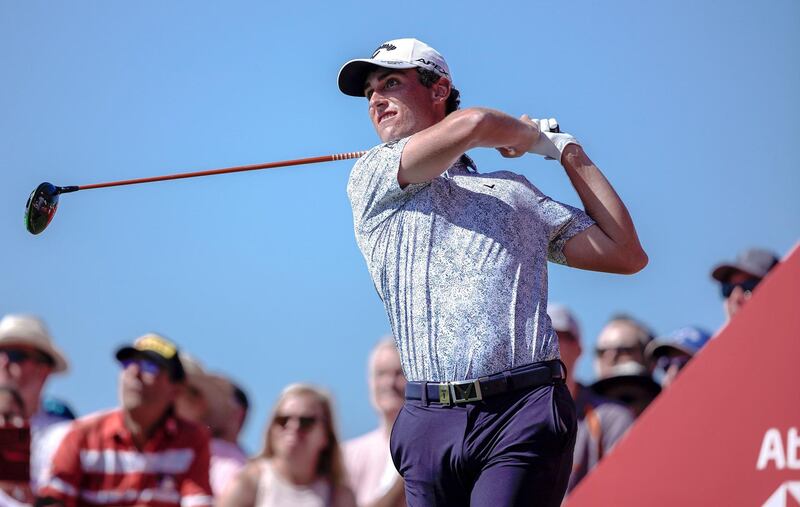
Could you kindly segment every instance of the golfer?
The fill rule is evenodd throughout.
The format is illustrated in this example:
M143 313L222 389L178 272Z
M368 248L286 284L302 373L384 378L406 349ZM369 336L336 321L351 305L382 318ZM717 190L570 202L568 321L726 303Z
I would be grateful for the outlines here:
M559 506L568 482L576 429L575 407L564 381L556 335L547 316L547 260L583 269L634 274L648 263L629 214L617 194L572 135L557 132L556 122L513 117L487 108L458 109L459 95L445 59L431 47L415 39L396 39L380 45L369 58L348 61L338 73L339 90L348 95L367 98L369 116L382 143L373 148L354 165L347 188L352 207L356 239L388 316L407 380L406 401L394 424L390 446L393 460L404 481L409 506ZM464 152L475 147L496 148L503 157L519 157L530 151L559 160L582 202L585 212L549 198L522 176L508 171L480 173Z

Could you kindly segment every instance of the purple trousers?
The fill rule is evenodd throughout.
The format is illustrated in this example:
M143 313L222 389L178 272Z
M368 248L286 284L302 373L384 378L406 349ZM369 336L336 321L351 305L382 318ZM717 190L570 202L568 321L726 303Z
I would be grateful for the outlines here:
M409 507L446 506L500 507L513 506L559 506L565 493L571 469L576 430L576 416L574 403L563 381L557 380L552 384L506 393L477 402L450 406L416 400L407 400L393 427L390 445L393 462L405 481L406 499Z

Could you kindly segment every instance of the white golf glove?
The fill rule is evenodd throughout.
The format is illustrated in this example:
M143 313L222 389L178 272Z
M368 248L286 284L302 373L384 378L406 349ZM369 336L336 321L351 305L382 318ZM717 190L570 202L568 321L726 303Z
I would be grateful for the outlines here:
M528 152L541 155L548 160L556 160L560 161L564 148L569 144L576 144L580 146L580 143L571 135L560 131L558 123L555 118L541 120L533 119L531 120L538 124L540 129L541 134L538 141Z

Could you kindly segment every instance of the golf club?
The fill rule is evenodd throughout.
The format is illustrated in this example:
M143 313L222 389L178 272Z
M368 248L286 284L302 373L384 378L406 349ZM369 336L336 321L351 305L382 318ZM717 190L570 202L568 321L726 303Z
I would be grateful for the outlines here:
M26 203L25 224L28 231L35 235L44 231L52 220L57 209L60 194L92 189L136 184L222 174L324 162L345 160L359 158L364 155L366 151L352 152L261 164L248 165L160 176L85 185L60 187L47 182L41 183L30 195Z

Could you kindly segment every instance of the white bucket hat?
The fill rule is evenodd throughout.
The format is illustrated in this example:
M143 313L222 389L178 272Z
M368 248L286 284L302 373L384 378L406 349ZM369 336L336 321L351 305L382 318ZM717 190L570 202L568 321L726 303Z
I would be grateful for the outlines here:
M428 69L441 76L452 80L449 68L443 56L437 51L425 43L413 38L403 38L388 41L382 44L375 50L370 58L349 60L340 70L338 76L338 87L346 95L364 97L364 86L367 76L376 66L386 68L400 69L421 68Z
M0 346L8 346L12 345L27 346L34 348L50 357L53 361L53 372L65 372L68 368L68 363L64 355L55 345L44 323L36 317L29 315L8 314L0 322Z

